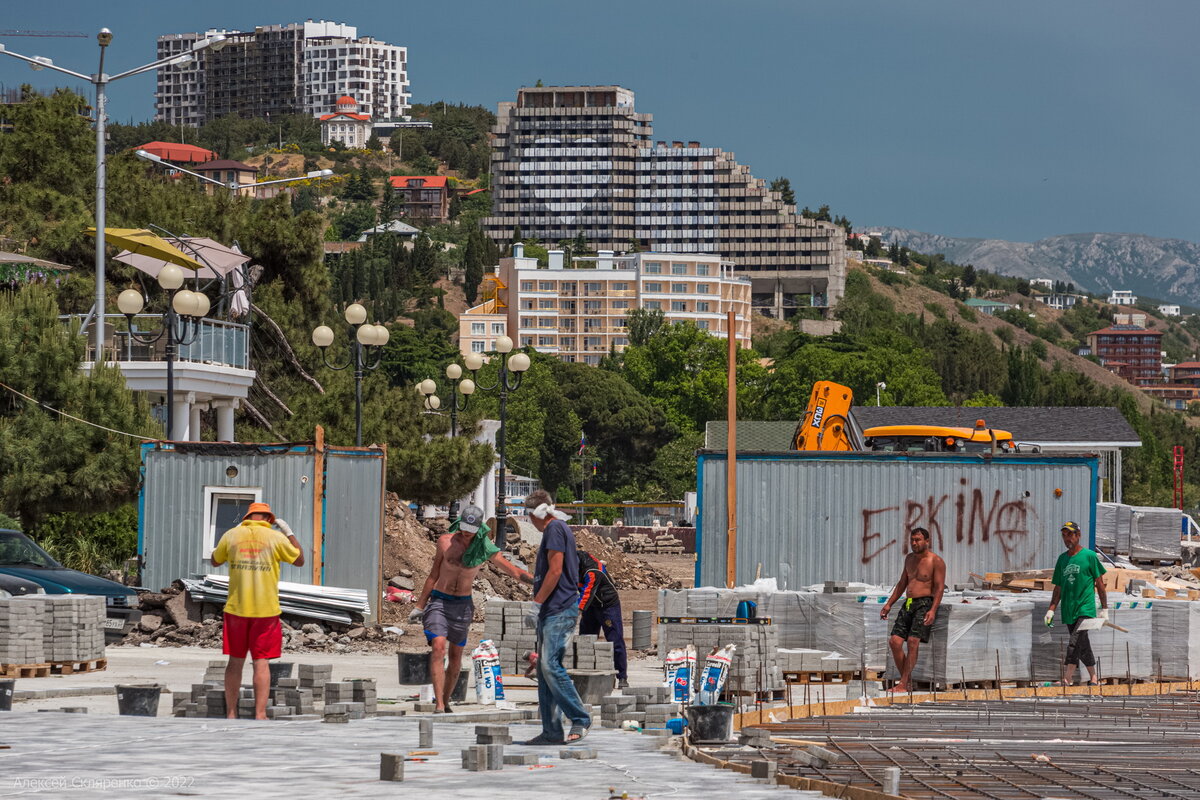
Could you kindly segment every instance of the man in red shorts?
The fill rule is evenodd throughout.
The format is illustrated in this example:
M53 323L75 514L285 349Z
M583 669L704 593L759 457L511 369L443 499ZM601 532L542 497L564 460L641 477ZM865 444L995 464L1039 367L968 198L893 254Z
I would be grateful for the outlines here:
M239 690L247 651L253 660L253 681L256 719L265 720L270 681L268 659L281 657L282 637L278 588L280 562L285 561L299 567L304 565L304 557L298 541L290 531L286 535L271 528L276 521L268 503L251 503L241 525L224 533L212 554L213 567L229 563L229 591L224 610L223 633L223 653L230 657L225 673L225 700L228 719L237 719Z

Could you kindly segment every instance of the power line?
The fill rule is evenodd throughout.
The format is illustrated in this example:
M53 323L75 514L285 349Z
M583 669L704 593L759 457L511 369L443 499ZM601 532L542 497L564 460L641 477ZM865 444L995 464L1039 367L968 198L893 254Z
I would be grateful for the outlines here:
M147 437L111 428L89 421L52 407L5 384L0 381L0 388L3 388L43 409L84 424L109 432L145 441L158 441L153 437Z

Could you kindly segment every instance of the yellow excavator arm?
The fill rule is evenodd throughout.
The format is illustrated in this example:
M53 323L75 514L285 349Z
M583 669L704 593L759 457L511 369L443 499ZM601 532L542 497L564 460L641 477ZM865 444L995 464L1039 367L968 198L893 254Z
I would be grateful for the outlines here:
M850 388L830 381L820 381L814 384L809 403L796 429L792 445L792 450L809 451L854 451L863 449L862 434L852 415L853 392Z

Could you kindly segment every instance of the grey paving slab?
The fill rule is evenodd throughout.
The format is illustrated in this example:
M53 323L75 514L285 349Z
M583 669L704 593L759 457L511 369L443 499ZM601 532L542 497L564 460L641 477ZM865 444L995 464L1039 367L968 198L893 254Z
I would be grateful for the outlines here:
M560 759L558 747L535 748L506 744L505 753L540 753L539 764L479 773L462 770L460 751L474 742L474 726L434 723L433 748L439 753L425 762L406 762L403 786L379 782L380 754L418 750L418 721L414 718L369 719L336 726L319 722L266 722L80 715L15 711L0 714L0 743L11 749L0 750L0 797L93 798L296 798L300 797L377 798L400 789L427 798L463 798L484 790L490 798L607 800L610 786L633 797L737 797L741 800L821 797L817 793L799 792L684 760L678 751L650 737L620 731L594 729L585 742L599 754L596 760ZM513 737L520 742L538 733L534 725L511 725Z

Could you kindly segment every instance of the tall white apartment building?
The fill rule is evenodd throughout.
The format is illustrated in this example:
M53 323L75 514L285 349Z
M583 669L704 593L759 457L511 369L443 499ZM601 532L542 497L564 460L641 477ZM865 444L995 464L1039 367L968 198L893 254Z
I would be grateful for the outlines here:
M592 248L626 251L636 242L639 249L678 253L709 253L737 263L742 274L752 279L754 308L777 317L788 317L800 306L832 307L843 294L846 266L845 233L838 225L801 218L731 153L693 141L653 141L652 115L635 113L634 93L618 85L521 88L516 101L500 103L493 138L492 173L493 214L482 222L486 232L499 242L508 242L515 228L552 246L582 234Z
M597 257L579 258L568 268L562 251L550 251L549 267L539 267L537 259L525 257L519 243L513 256L502 260L485 285L486 300L460 316L460 349L462 353L492 351L498 336L509 335L519 347L531 347L569 362L598 364L604 355L628 345L628 314L635 309L662 310L668 322L689 321L721 338L729 336L727 312L735 312L734 335L739 346L750 348L750 280L735 275L733 264L715 255L645 252L620 256L604 250Z
M220 32L227 38L219 48L201 51L191 63L161 68L157 74L155 121L196 126L226 114L267 118L273 115L302 113L315 116L335 113L338 96L351 95L358 101L361 111L377 119L399 118L407 112L410 98L406 48L387 44L368 37L359 40L356 27L339 23L311 20L301 23L260 26L251 31L210 30L203 33L166 34L157 38L157 56L163 58L185 53L195 41Z

